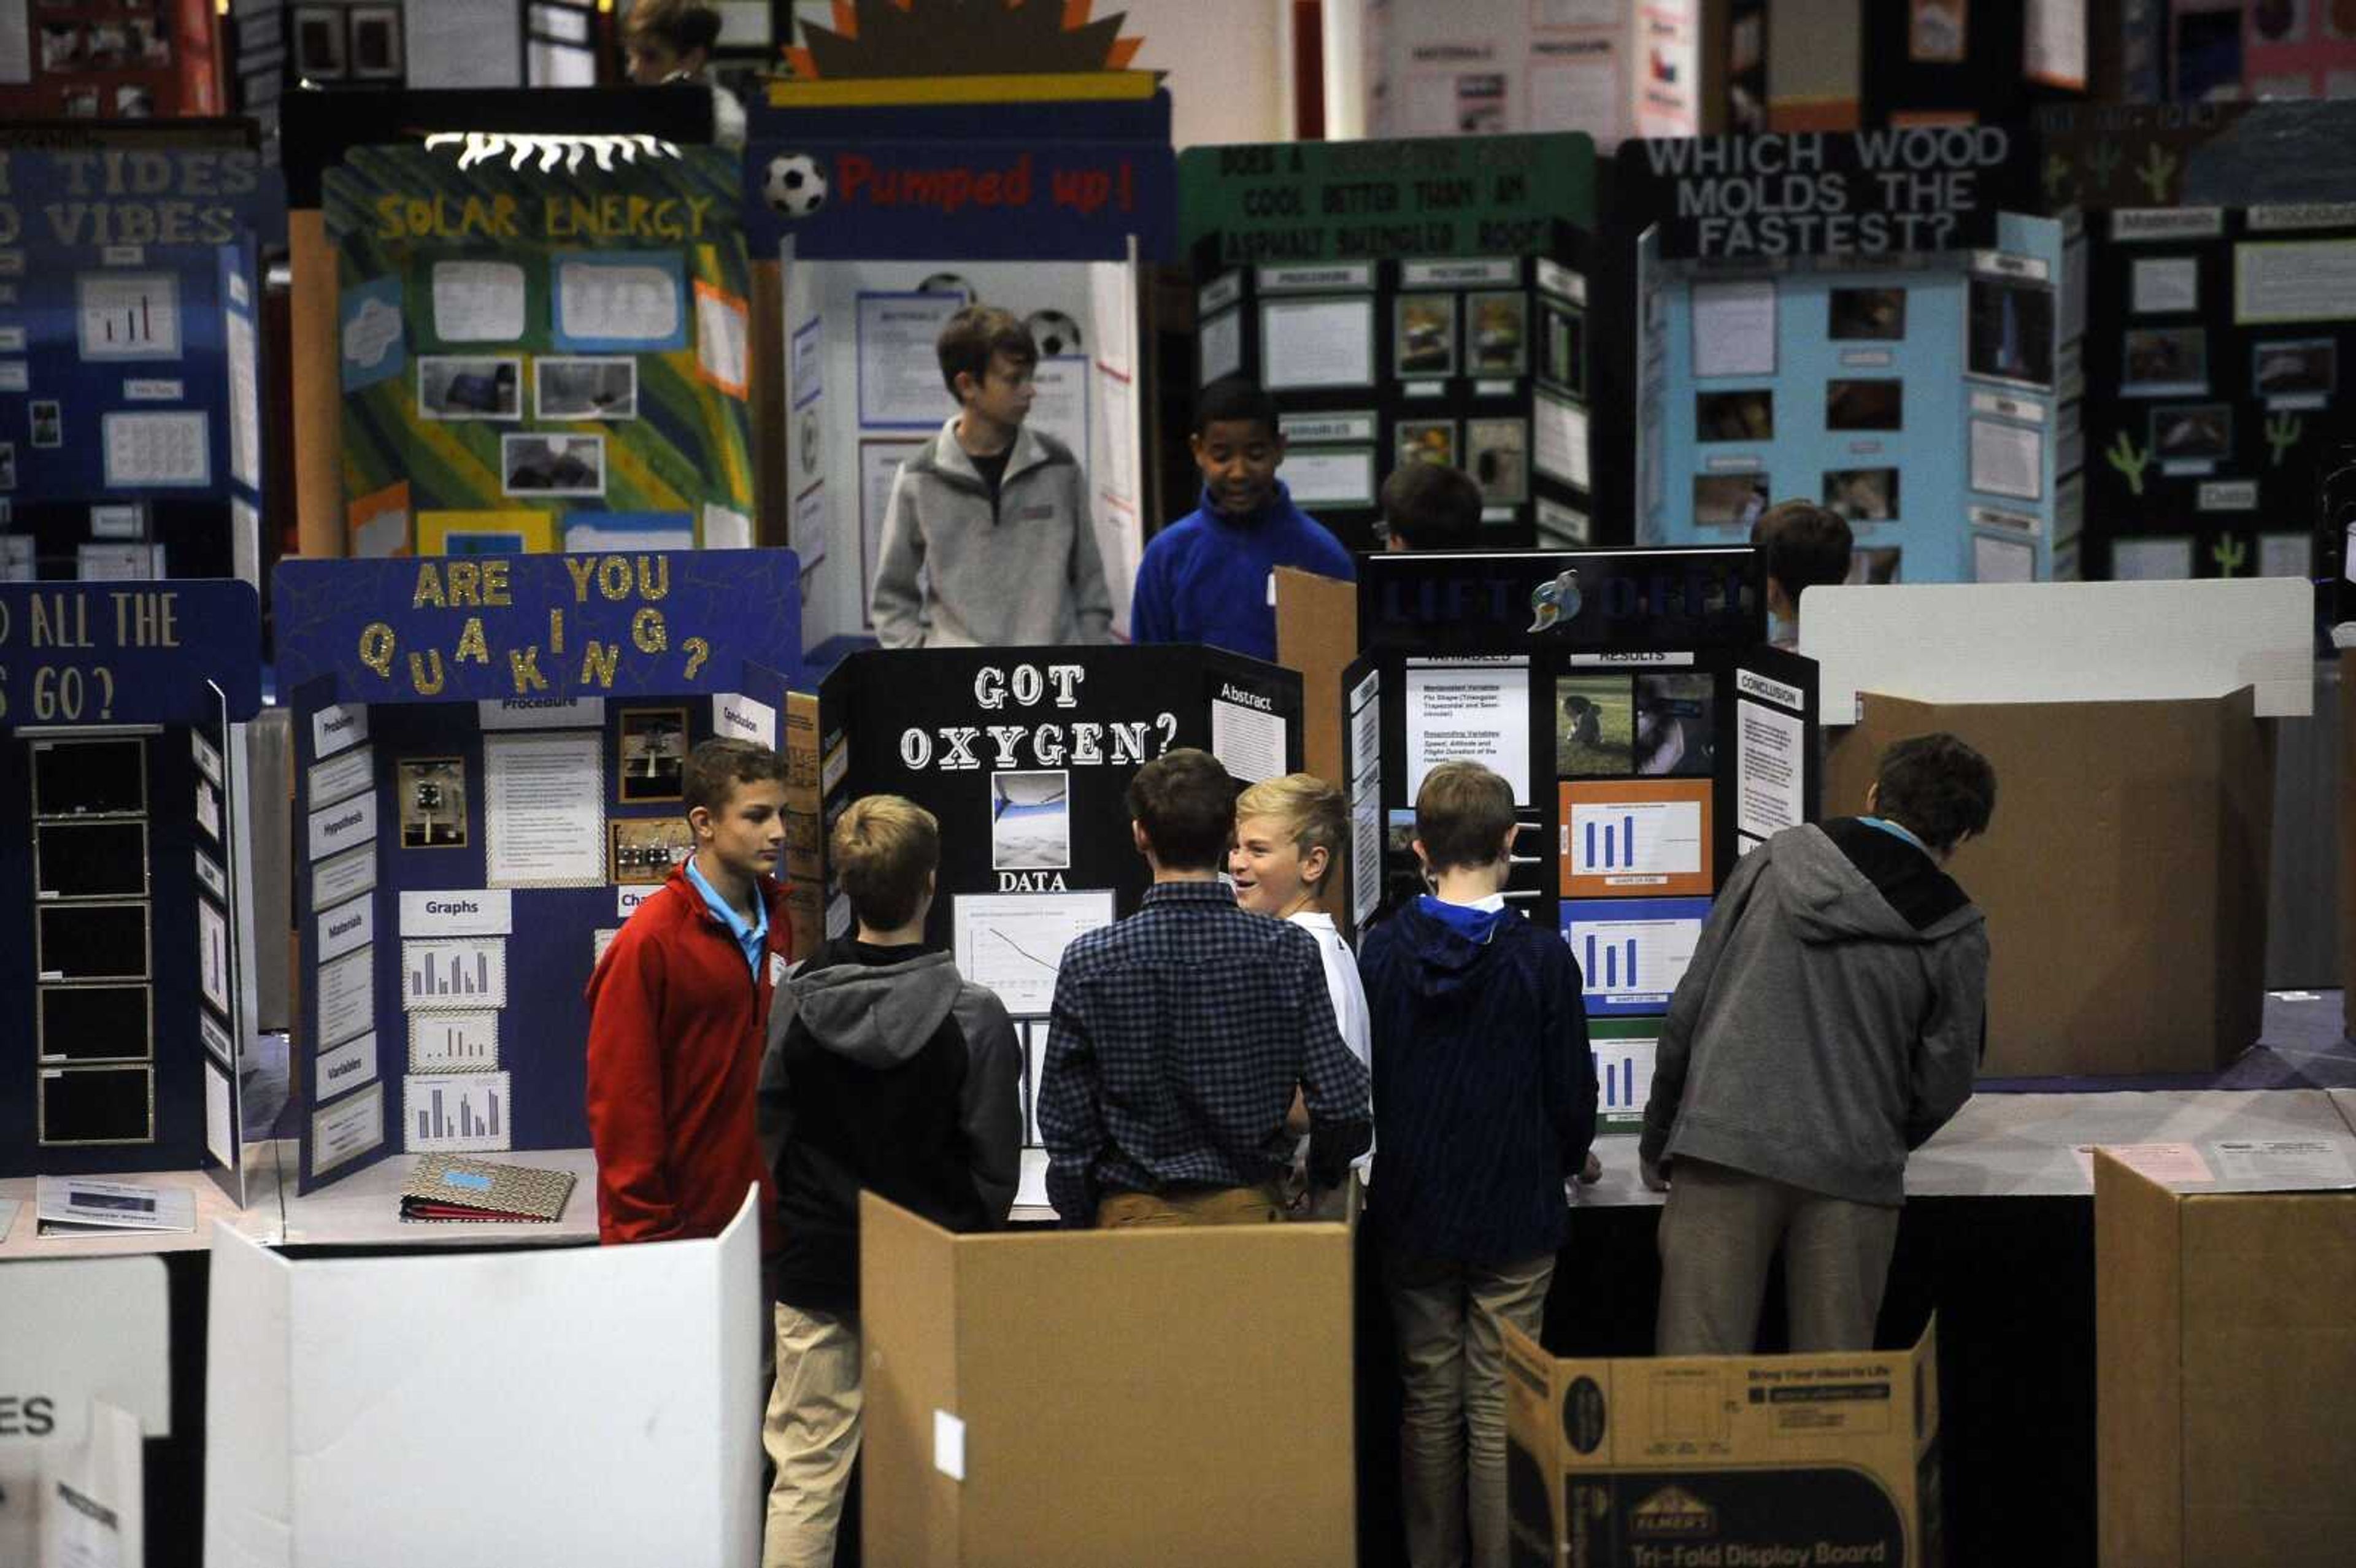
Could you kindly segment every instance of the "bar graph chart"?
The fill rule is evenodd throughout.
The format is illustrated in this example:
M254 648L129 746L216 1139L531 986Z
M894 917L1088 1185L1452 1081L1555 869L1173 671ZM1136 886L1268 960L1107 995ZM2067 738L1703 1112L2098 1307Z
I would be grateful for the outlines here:
M1706 899L1569 900L1564 906L1564 935L1580 968L1590 1011L1602 1015L1662 1011L1691 962L1709 905Z
M423 1012L410 1017L410 1072L418 1072L495 1071L499 1065L497 1012Z
M509 1075L504 1072L483 1073L444 1074L409 1074L404 1081L404 1129L406 1148L413 1153L498 1151L511 1148Z
M182 350L178 281L172 273L92 272L77 279L78 338L82 357L89 359L149 359L179 357Z
M1563 894L1575 898L1620 893L1688 895L1708 893L1714 887L1712 815L1708 781L1572 781L1563 784L1558 844Z
M470 1010L505 1007L506 999L504 942L495 938L403 942L403 1006L410 1011L445 1009Z
M1640 1124L1644 1105L1650 1094L1658 1043L1656 1019L1619 1021L1598 1020L1590 1024L1591 1054L1600 1091L1598 1107L1601 1126L1621 1131Z

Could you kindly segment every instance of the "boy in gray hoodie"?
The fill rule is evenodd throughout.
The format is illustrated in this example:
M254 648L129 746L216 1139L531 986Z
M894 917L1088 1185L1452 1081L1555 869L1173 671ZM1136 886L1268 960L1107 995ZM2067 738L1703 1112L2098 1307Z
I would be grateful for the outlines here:
M1987 944L1983 913L1942 869L1958 844L1987 828L1997 781L1987 762L1956 737L1940 732L1897 742L1881 757L1864 816L1785 829L1740 859L1717 901L1664 1025L1639 1151L1645 1185L1669 1192L1658 1241L1664 1268L1656 1346L1661 1355L1751 1353L1770 1262L1782 1247L1793 1351L1869 1350L1895 1241L1908 1152L1928 1140L1967 1100L1984 1043Z
M857 922L854 935L832 941L790 970L773 1005L756 1103L763 1149L774 1176L783 1244L774 1264L776 1379L763 1433L776 1472L767 1511L763 1568L831 1564L845 1486L859 1443L861 1413L858 1201L863 1188L954 1232L986 1231L1004 1225L1016 1189L1022 1132L1019 1095L1020 1051L1005 1008L990 990L962 981L949 954L923 945L938 860L938 825L931 813L899 796L870 795L851 803L831 834L831 859Z
M1026 426L1039 351L1028 326L1006 310L974 304L952 316L937 343L939 373L960 410L921 451L900 466L890 495L871 598L871 618L884 647L1060 645L1110 642L1111 604L1082 464L1066 446Z

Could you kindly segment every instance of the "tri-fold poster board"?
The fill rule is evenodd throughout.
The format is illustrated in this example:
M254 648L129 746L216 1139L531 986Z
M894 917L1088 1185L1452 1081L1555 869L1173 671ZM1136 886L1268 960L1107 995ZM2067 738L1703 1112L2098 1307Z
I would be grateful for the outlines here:
M299 946L295 1070L304 1191L391 1155L584 1147L587 978L613 932L692 848L681 795L686 754L715 732L777 745L788 680L799 665L798 597L792 553L766 550L283 562L274 580L280 680L294 730L294 910Z
M1512 784L1519 826L1505 896L1509 905L1561 934L1580 964L1607 1121L1624 1125L1642 1112L1662 1014L1691 958L1713 900L1737 859L1772 833L1818 816L1816 678L1812 662L1766 645L1756 553L1744 548L1633 551L1379 554L1360 560L1358 622L1364 654L1343 676L1353 917L1361 926L1423 889L1414 848L1416 795L1430 771L1446 762L1478 762Z
M250 145L109 144L93 137L88 145L0 148L0 579L72 578L98 581L236 576L259 587L264 450L260 282L254 226L262 203L260 156Z
M830 83L778 83L753 117L744 165L745 224L755 257L782 265L783 334L762 350L780 357L787 453L782 515L808 580L806 631L812 644L872 633L871 597L896 474L958 411L939 368L936 341L952 316L969 304L1002 307L1025 323L1039 351L1027 426L1063 445L1077 461L1119 630L1144 543L1138 267L1173 256L1174 177L1169 98L1149 72L1111 71L1083 78L1092 91L1083 101L965 102L959 93L926 100L926 81L860 83L862 98L830 94Z
M1583 133L1339 144L1293 144L1191 149L1180 159L1182 220L1196 294L1196 385L1233 376L1260 384L1275 397L1287 449L1280 475L1297 504L1356 549L1373 545L1381 485L1400 465L1426 462L1462 468L1480 486L1486 535L1501 546L1587 543L1591 537L1589 311L1595 200L1594 144Z
M1125 791L1140 768L1175 746L1209 750L1237 780L1252 783L1299 770L1302 759L1301 681L1296 673L1218 649L1184 645L915 650L853 653L819 684L815 729L820 762L801 805L825 836L852 800L872 794L899 795L933 812L941 826L941 865L926 940L953 952L966 979L994 990L1013 1018L1024 1050L1025 1145L1038 1148L1035 1101L1060 960L1070 940L1135 912L1152 879L1132 839ZM829 875L824 921L829 938L852 932L851 908ZM1043 1156L1026 1159L1023 1202L1044 1202Z
M327 235L336 246L345 553L370 557L745 547L754 541L750 271L737 219L738 169L730 154L637 135L571 136L451 132L413 145L357 147L322 176Z
M241 582L142 582L0 586L0 816L15 844L0 862L0 1175L75 1175L201 1169L242 1202L240 1071L252 1020L252 928L243 728L259 708L259 609L253 589Z

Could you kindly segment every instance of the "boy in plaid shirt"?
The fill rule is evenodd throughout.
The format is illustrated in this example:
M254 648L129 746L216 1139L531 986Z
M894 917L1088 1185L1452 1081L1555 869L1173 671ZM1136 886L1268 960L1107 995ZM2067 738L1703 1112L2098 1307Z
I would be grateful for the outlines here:
M1039 1095L1039 1125L1049 1154L1048 1195L1066 1224L1077 1228L1269 1221L1284 1215L1281 1179L1290 1171L1296 1140L1285 1123L1297 1087L1310 1115L1312 1185L1334 1185L1371 1140L1368 1073L1341 1041L1315 942L1301 928L1241 911L1217 874L1232 828L1235 786L1218 763L1201 750L1180 748L1141 768L1128 790L1134 841L1155 874L1138 914L1074 940L1063 955Z

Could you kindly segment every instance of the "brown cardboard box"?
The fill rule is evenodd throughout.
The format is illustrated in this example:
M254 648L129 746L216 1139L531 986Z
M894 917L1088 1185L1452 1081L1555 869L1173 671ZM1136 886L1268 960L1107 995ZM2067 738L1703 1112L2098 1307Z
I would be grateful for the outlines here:
M866 1561L903 1568L1085 1565L1353 1564L1356 1562L1352 1362L1351 1232L1344 1224L1298 1223L1176 1229L955 1235L870 1194L862 1195L862 1330L864 1339L863 1538Z
M1341 684L1344 672L1357 656L1356 585L1287 566L1274 569L1279 664L1302 675L1304 771L1348 790L1343 733L1344 702ZM1334 857L1325 903L1347 933L1354 924L1347 917L1352 905L1347 874L1350 856L1345 852Z
M1920 1565L1942 1563L1935 1321L1911 1351L1747 1357L1555 1360L1526 1336L1506 1326L1509 1504L1513 1563L1566 1568L1812 1568L1823 1564Z
M2271 731L2253 718L2253 693L2247 688L2211 699L2039 704L1939 704L1868 694L1861 723L1837 736L1827 755L1826 816L1859 814L1880 752L1896 739L1939 730L1954 731L1989 758L1998 779L1997 806L1988 835L1959 849L1948 869L1987 914L1992 953L1986 1076L2203 1072L2228 1063L2257 1040L2261 1028L2273 794Z
M2107 1568L2174 1568L2190 1564L2340 1565L2356 1551L2356 1192L2206 1193L2172 1191L2099 1150L2095 1156L2098 1508L2100 1561Z
M782 751L787 764L785 848L781 870L787 885L787 906L792 954L798 959L810 956L823 943L824 881L824 834L821 790L819 699L815 692L788 691L782 724Z

